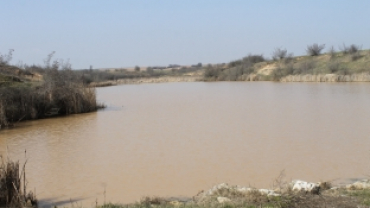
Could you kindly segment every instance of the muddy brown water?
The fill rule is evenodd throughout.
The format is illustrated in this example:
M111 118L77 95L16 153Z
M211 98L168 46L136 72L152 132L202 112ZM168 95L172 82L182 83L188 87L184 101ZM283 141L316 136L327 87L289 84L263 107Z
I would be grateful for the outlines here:
M202 190L222 182L268 189L281 170L285 170L287 180L298 179L313 181L356 178L370 175L370 83L284 83L262 82L255 83L237 82L218 82L216 83L175 83L126 85L96 89L99 100L107 104L108 108L99 112L19 123L16 128L0 131L0 153L24 162L24 150L27 149L28 161L26 171L29 190L34 190L44 205L68 205L72 201L86 207L105 202L118 202L125 203L137 201L143 196L191 196Z

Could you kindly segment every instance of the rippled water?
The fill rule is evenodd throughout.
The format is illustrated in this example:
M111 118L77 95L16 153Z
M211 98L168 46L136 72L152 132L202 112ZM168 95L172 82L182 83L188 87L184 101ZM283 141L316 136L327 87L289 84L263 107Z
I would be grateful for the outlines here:
M250 185L261 188L271 187L273 179L284 169L288 179L301 179L311 181L346 179L354 177L363 177L370 174L370 84L366 83L334 84L328 83L215 82L217 83L178 83L127 85L97 89L99 99L108 105L107 109L94 113L69 116L21 123L17 128L0 131L0 150L2 154L23 162L25 148L29 159L27 165L28 189L36 190L38 196L44 204L53 204L58 205L74 201L85 206L91 206L105 201L116 202L132 202L145 195L168 196L192 196L200 190L221 182L227 182L231 184Z

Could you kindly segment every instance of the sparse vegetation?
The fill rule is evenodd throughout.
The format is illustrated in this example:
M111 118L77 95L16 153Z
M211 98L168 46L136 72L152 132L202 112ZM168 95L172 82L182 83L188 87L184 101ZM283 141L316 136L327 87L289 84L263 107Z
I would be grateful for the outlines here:
M344 44L343 51L335 51L334 47L331 47L326 54L321 54L322 50L324 49L325 45L314 44L307 47L308 56L299 56L293 57L293 55L288 53L286 49L276 48L272 54L272 60L267 60L263 57L255 60L250 58L257 56L250 56L230 62L229 64L220 66L214 65L205 69L204 76L204 81L320 81L370 81L370 68L368 67L370 63L370 50L360 50L361 47L353 44L347 48Z
M282 194L278 196L268 196L256 191L252 191L244 193L228 189L221 189L212 195L200 201L193 197L193 199L188 201L179 201L158 197L145 197L137 203L129 204L115 204L109 203L98 207L101 208L134 208L145 207L170 208L174 207L195 208L205 208L207 207L222 208L228 207L233 208L261 208L259 207L268 208L322 208L326 207L349 208L367 207L370 206L370 190L356 190L336 189L332 190L328 188L323 190L320 194L314 194L302 192L295 192L290 189L287 189L287 185L283 186ZM219 197L228 199L230 201L222 202L218 201Z

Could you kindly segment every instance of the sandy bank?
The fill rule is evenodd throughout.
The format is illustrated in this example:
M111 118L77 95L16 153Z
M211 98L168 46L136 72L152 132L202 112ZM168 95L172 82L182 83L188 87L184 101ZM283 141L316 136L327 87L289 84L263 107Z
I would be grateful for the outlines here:
M94 82L90 84L90 86L95 87L100 87L117 85L126 84L135 84L154 83L158 83L177 82L195 82L202 81L202 77L200 76L175 76L177 77L169 76L165 76L161 77L157 77L141 78L125 79L121 79L114 81L99 82L97 83Z

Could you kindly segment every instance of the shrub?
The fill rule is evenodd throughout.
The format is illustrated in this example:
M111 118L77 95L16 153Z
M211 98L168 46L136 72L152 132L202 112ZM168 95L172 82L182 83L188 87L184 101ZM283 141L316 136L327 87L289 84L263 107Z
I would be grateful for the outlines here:
M262 54L260 55L255 55L249 54L248 56L244 57L242 61L244 62L248 62L252 64L258 63L260 62L264 62L265 60L265 59Z
M209 64L205 70L204 77L207 78L212 78L217 79L221 72L221 70L220 69L216 67L216 68L210 65Z
M337 61L332 61L327 64L327 65L329 72L330 73L334 73L338 71L339 71L340 65Z
M280 60L284 59L287 55L287 51L286 49L276 48L275 49L272 55L273 60Z
M242 64L242 60L234 60L236 61L232 61L227 65L230 67L234 67Z
M0 53L0 63L1 65L5 65L9 64L9 63L12 59L12 55L14 51L15 50L11 49L7 52L9 53L5 55L1 55Z
M361 51L362 46L357 45L353 44L349 45L351 46L345 46L347 45L343 44L343 48L340 49L342 50L344 54L354 54L358 52L359 52L360 49Z
M140 67L139 66L135 66L134 70L138 72L140 71Z
M312 56L316 56L320 55L322 50L325 48L325 44L319 45L315 43L316 44L310 45L312 46L307 46L307 47L306 51L308 55Z

